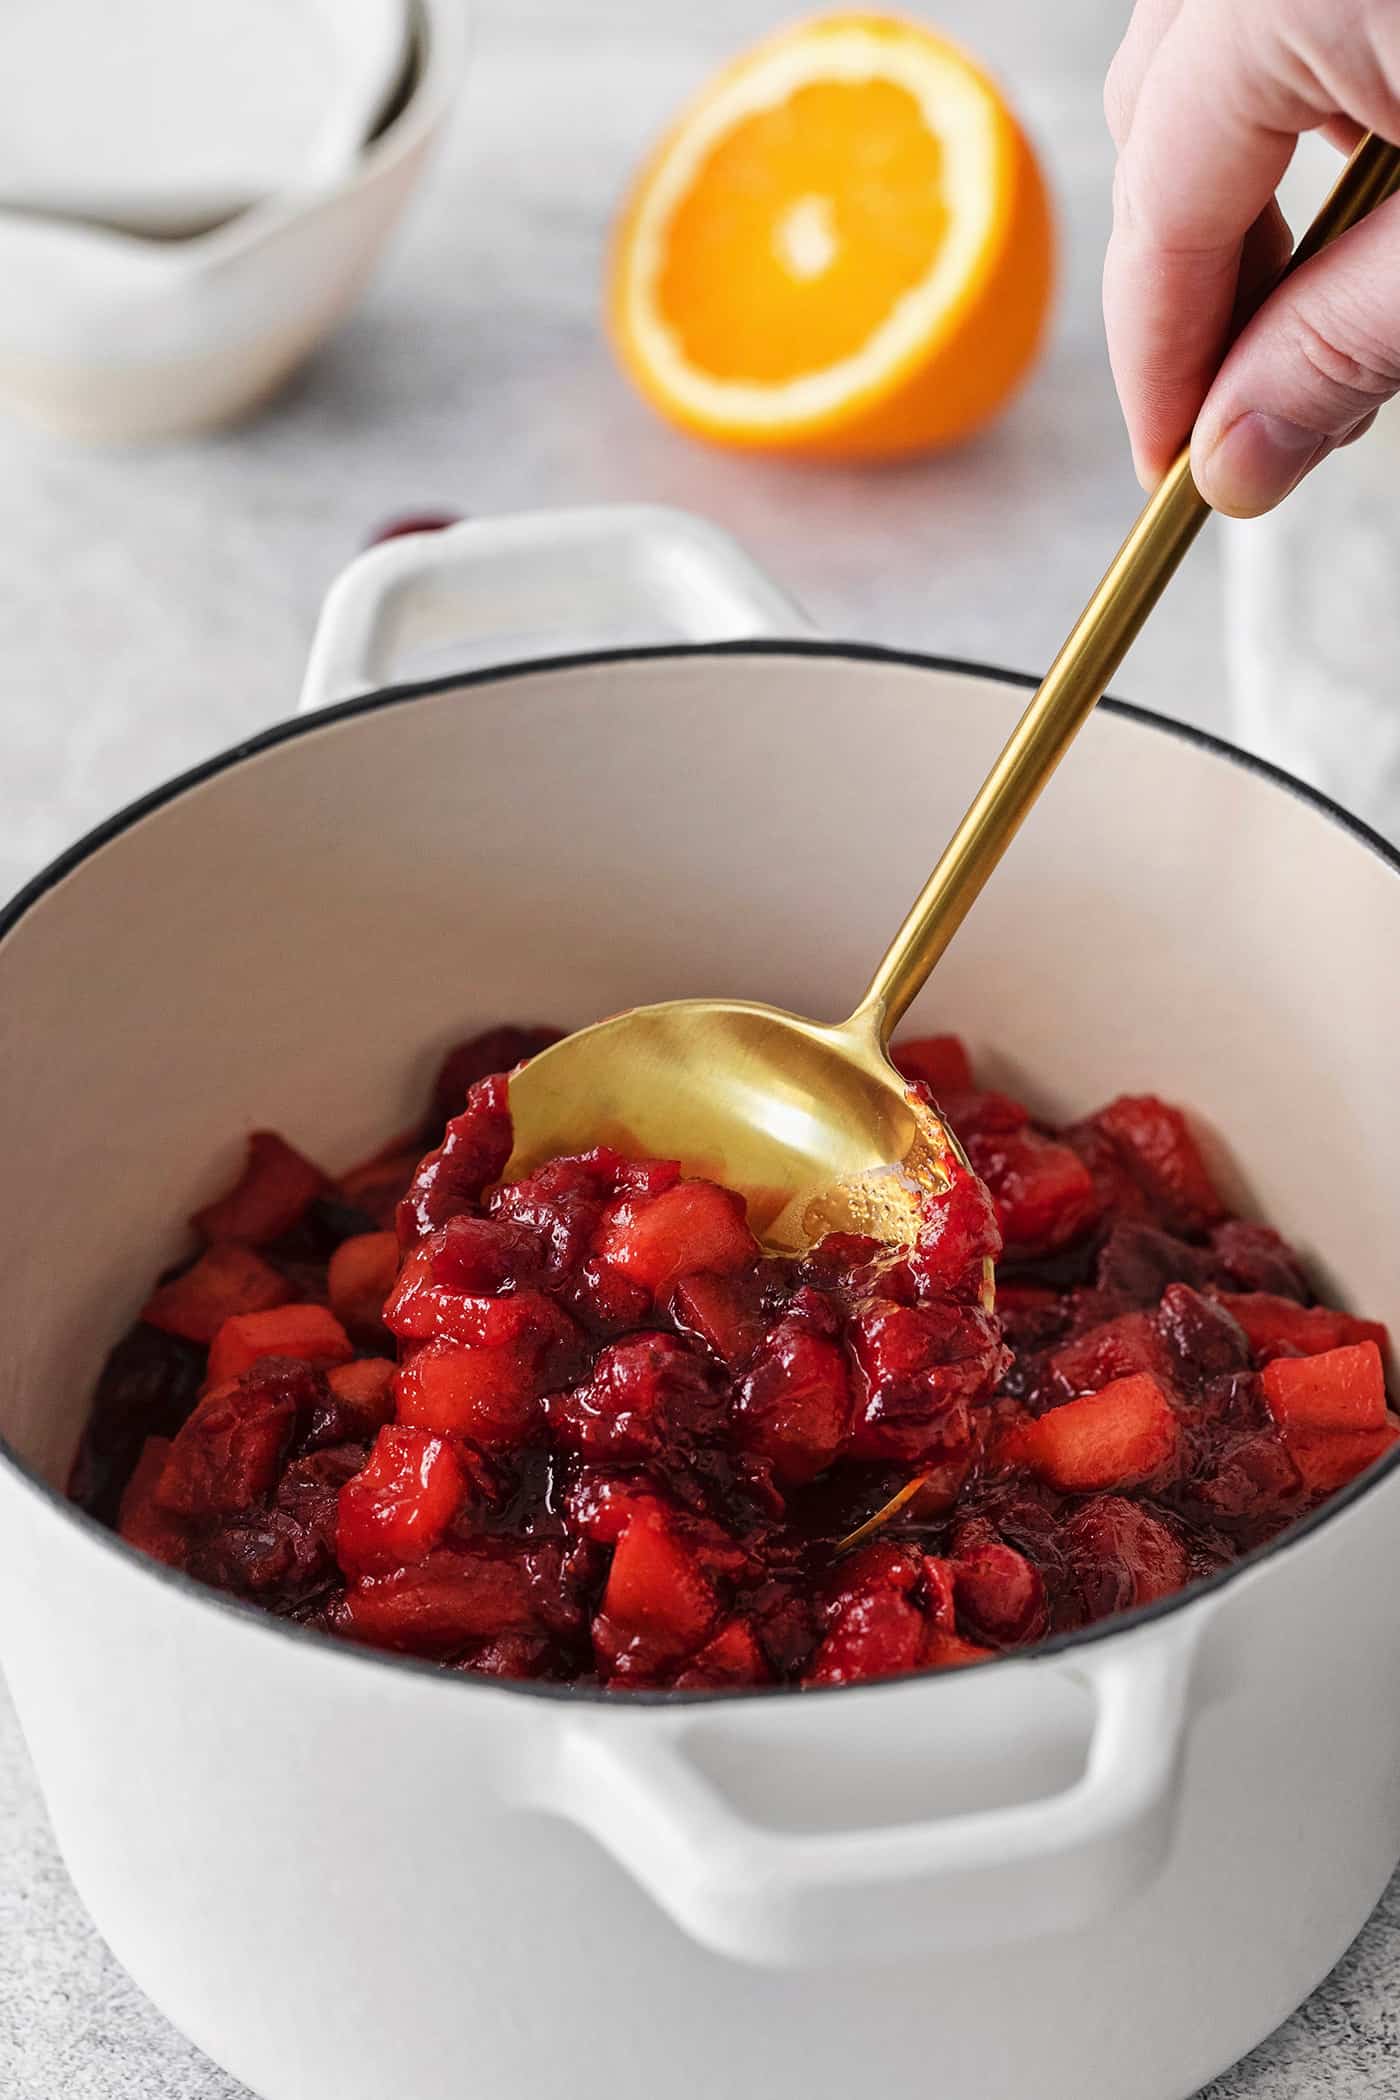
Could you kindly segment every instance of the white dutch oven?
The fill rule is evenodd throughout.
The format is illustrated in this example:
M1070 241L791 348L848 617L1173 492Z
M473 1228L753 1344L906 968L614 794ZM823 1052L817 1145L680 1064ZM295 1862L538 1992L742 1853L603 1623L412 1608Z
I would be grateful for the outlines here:
M1143 1614L978 1671L830 1693L624 1699L451 1677L295 1632L147 1564L60 1497L95 1371L193 1207L229 1176L245 1128L273 1122L327 1162L349 1162L415 1113L437 1052L463 1029L508 1017L578 1022L654 996L732 992L823 1015L843 1011L1023 700L1004 674L795 639L801 621L717 534L670 513L622 511L468 526L366 555L332 594L308 680L311 713L155 793L61 860L10 908L0 940L0 1136L8 1220L0 1281L0 1623L5 1663L69 1868L98 1925L135 1978L184 2030L266 2100L653 2100L842 2100L871 2089L897 2100L1178 2100L1262 2037L1317 1983L1368 1915L1400 1851L1400 1610L1393 1573L1400 1470L1385 1466L1257 1561ZM1108 706L1092 723L941 970L923 1016L964 1030L984 1070L1060 1115L1148 1086L1198 1106L1246 1200L1324 1262L1355 1304L1400 1326L1400 1126L1393 1114L1400 868L1379 843L1279 775L1152 717ZM682 632L686 645L543 661L374 694L403 648L563 622L595 627L642 604Z

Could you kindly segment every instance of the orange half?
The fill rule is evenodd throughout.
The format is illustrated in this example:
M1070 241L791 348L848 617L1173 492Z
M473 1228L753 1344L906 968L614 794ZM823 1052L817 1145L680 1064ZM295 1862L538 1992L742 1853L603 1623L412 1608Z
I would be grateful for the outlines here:
M1029 143L997 88L967 55L926 27L897 18L846 14L805 23L761 44L716 77L687 109L641 173L617 228L609 293L609 327L623 364L647 398L675 423L730 445L840 458L891 458L964 438L997 412L1034 360L1049 309L1054 269L1053 229L1045 185Z

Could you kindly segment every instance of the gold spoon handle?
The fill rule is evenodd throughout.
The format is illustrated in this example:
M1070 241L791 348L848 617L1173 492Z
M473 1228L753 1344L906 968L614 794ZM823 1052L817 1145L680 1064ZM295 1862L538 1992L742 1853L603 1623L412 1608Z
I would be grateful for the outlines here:
M943 954L1073 739L1097 703L1210 511L1192 480L1188 443L1153 493L1017 725L887 952L853 1018L874 1028L882 1048ZM1276 283L1400 187L1400 148L1369 134L1361 141Z

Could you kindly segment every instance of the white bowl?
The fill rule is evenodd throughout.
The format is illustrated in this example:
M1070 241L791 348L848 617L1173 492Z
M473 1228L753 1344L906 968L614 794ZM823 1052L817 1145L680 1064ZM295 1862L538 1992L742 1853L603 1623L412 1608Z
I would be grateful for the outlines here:
M335 175L266 201L205 235L161 241L74 221L0 210L0 402L70 436L103 441L167 437L216 426L246 413L277 388L341 319L366 280L419 176L456 95L464 62L465 27L462 0L415 0L415 55L403 107L361 154Z
M715 535L665 513L622 513L475 525L374 550L334 592L307 688L313 703L389 675L398 649L497 617L514 630L649 604L702 644L541 662L365 696L269 733L154 794L63 858L0 920L0 1145L9 1220L0 1303L0 1648L67 1863L103 1934L158 2005L264 2100L444 2100L537 2093L544 2100L846 2099L873 2086L893 2100L1179 2100L1261 2038L1319 1981L1364 1921L1400 1852L1400 1606L1393 1573L1400 1463L1388 1461L1263 1554L1174 1599L985 1669L822 1693L630 1697L450 1676L288 1628L142 1559L61 1499L96 1368L180 1238L177 1220L227 1177L248 1126L271 1122L334 1165L412 1119L439 1050L463 1029L507 1017L577 1022L655 996L722 992L841 1013L1024 700L1013 677L876 651L773 638L794 616ZM1400 860L1310 793L1199 734L1111 706L1091 720L914 1015L964 1029L986 1074L1065 1117L1136 1086L1194 1105L1242 1194L1336 1273L1362 1308L1400 1327L1400 1123L1393 1114Z
M342 178L384 114L410 55L408 0L202 0L121 0L120 7L93 7L92 0L21 1L0 15L0 208L79 219L140 234L179 238L205 230L276 194L292 193Z

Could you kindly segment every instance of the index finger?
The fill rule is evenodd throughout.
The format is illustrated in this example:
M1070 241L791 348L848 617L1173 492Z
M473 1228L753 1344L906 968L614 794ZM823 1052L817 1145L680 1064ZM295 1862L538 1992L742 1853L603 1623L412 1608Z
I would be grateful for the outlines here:
M1109 67L1104 90L1105 116L1115 145L1121 150L1131 129L1140 87L1161 39L1179 11L1183 0L1136 0L1128 27Z

